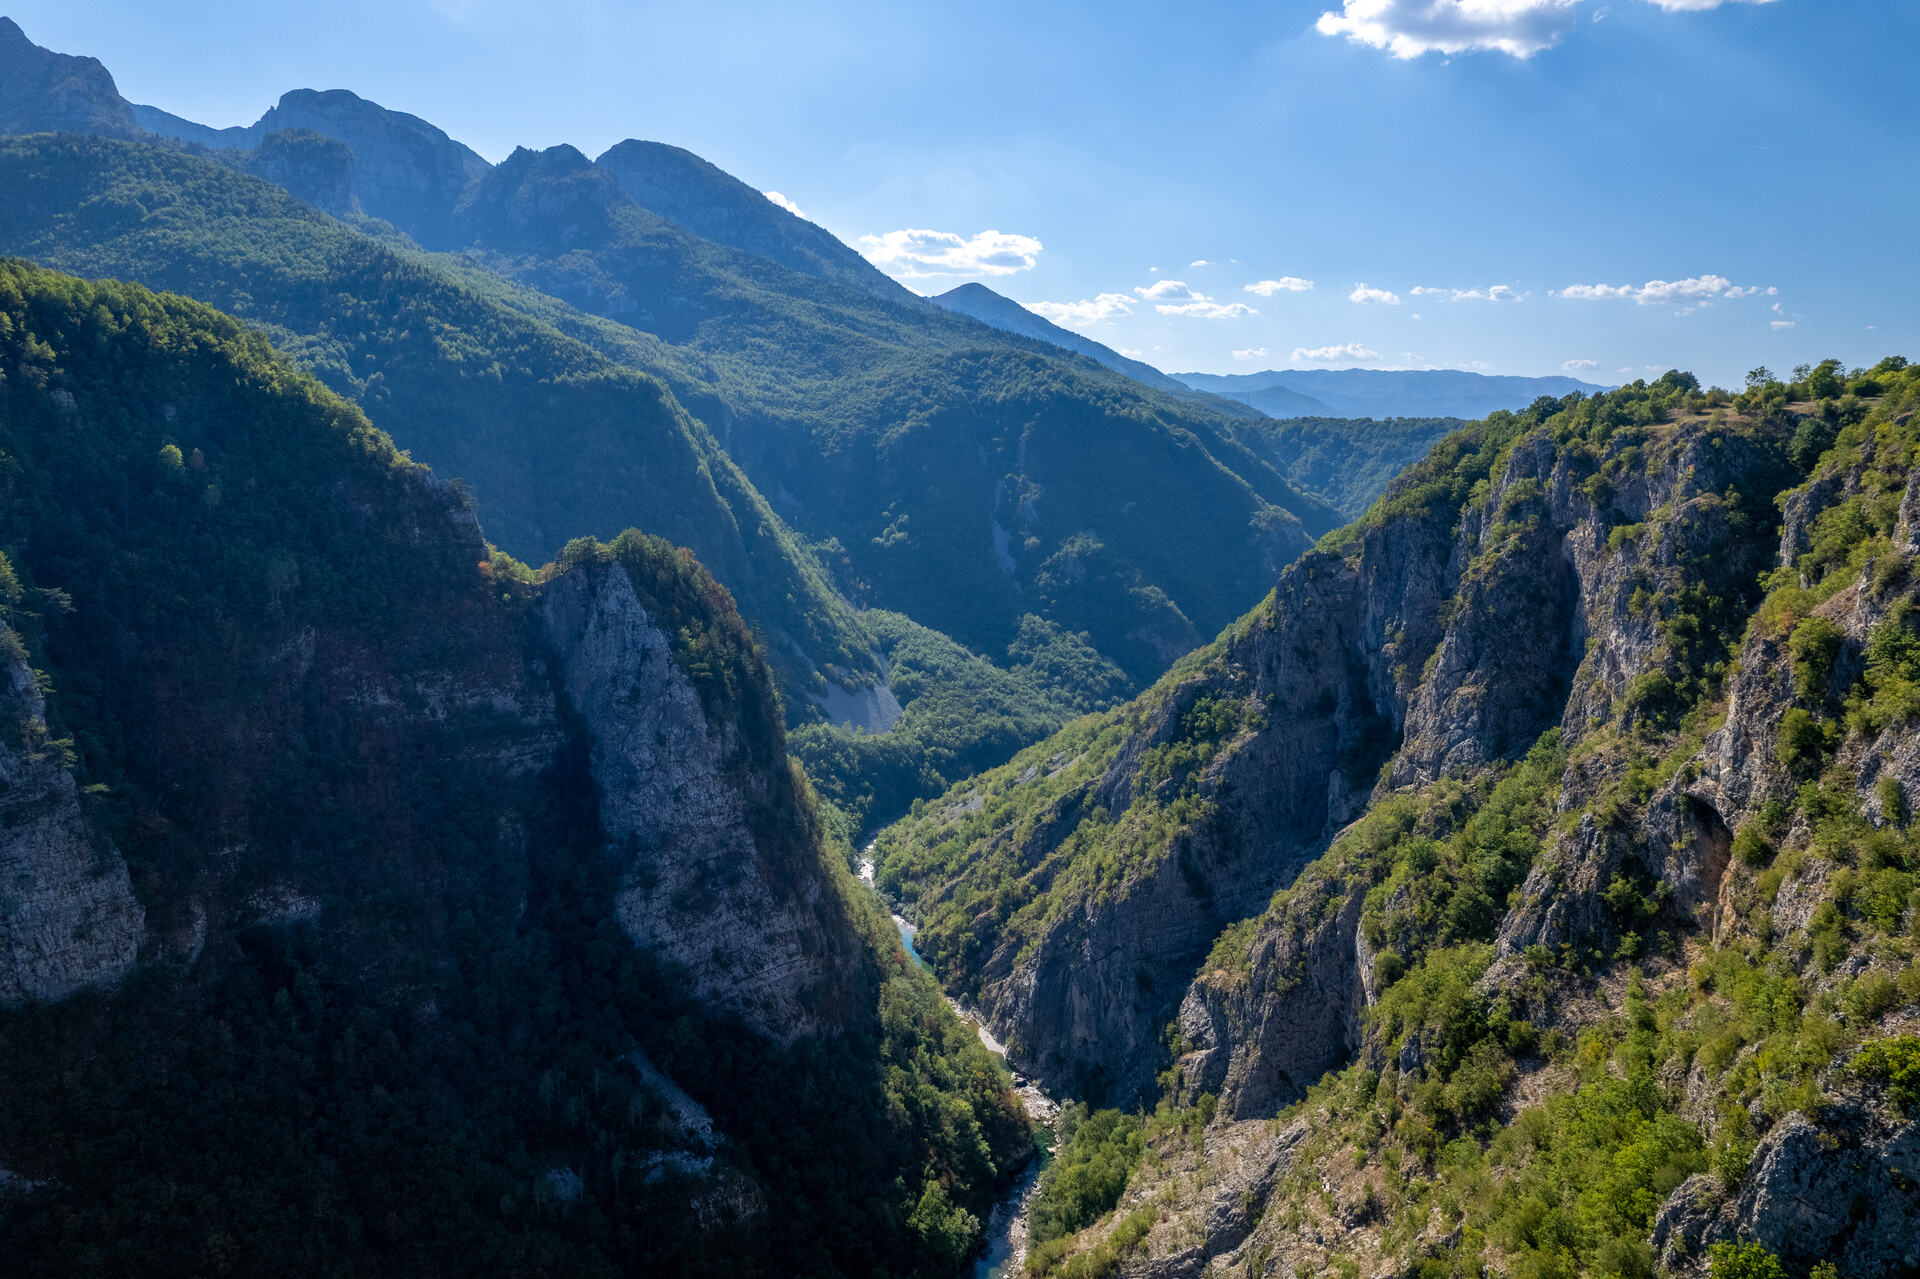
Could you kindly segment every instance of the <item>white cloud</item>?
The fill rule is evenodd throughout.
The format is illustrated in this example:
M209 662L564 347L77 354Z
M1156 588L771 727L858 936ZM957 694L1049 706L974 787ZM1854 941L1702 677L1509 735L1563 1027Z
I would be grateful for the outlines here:
M1775 320L1770 322L1770 326L1773 330L1778 331L1796 327L1796 322L1789 320Z
M1071 302L1040 302L1023 304L1031 311L1055 323L1076 327L1084 327L1100 321L1132 315L1132 299L1117 293L1102 293L1094 298Z
M1343 0L1340 12L1324 11L1316 23L1317 31L1388 51L1394 58L1411 59L1433 51L1449 55L1477 51L1499 51L1524 60L1554 45L1575 26L1578 0ZM1718 8L1722 3L1769 3L1773 0L1649 0L1666 11L1696 11Z
M1158 281L1149 286L1135 288L1134 292L1144 299L1155 304L1156 311L1163 315L1210 319L1237 318L1257 314L1256 309L1243 303L1221 303L1193 289L1183 281L1167 279Z
M1436 296L1445 301L1455 302L1464 301L1518 301L1521 297L1509 286L1502 284L1466 290L1417 286L1410 291L1415 296Z
M1582 358L1568 359L1563 364L1563 370L1569 373L1597 369L1599 366L1596 360Z
M1181 301L1193 299L1204 299L1204 295L1200 294L1193 290L1183 281L1169 279L1157 281L1148 286L1142 287L1136 286L1134 292L1150 302L1173 301Z
M1374 361L1380 358L1378 353L1356 342L1315 348L1296 347L1290 357L1290 362L1331 363L1345 360L1354 361Z
M1192 268L1210 267L1213 263L1205 259L1198 259L1193 261L1188 265Z
M1280 292L1303 292L1312 290L1315 286L1313 281L1291 276L1285 276L1278 279L1263 280L1243 286L1245 291L1264 297L1271 297Z
M1242 303L1221 303L1205 298L1197 298L1191 302L1175 305L1156 305L1156 311L1164 315L1209 319L1240 318L1257 314L1257 309Z
M797 204L779 191L768 191L763 193L768 200L786 210L795 216L805 218L804 214Z
M1390 291L1373 288L1364 283L1358 283L1348 297L1353 303L1378 303L1396 306L1401 304L1400 297Z
M1268 357L1269 353L1268 349L1264 347L1237 349L1232 351L1232 357L1236 360L1242 361Z
M1577 284L1555 292L1556 297L1578 300L1601 300L1630 299L1640 305L1686 302L1704 305L1706 300L1718 297L1737 299L1750 297L1765 293L1774 294L1778 290L1763 290L1758 287L1737 287L1724 277L1709 274L1676 281L1654 280L1640 286L1593 284Z
M988 229L969 238L954 233L920 229L906 229L859 237L859 251L876 266L899 278L965 275L1007 275L1032 268L1043 246L1037 238Z
M1135 359L1141 359L1146 353L1139 349L1122 347L1118 349L1120 354L1128 358Z

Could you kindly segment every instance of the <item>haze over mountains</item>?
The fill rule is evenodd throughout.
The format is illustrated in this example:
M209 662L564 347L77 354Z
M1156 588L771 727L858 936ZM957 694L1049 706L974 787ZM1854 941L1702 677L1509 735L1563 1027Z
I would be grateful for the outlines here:
M131 162L169 169L179 190L229 189L211 166L244 166L307 198L349 190L348 223L377 241L381 227L352 221L354 213L381 220L425 248L460 254L417 264L469 298L478 293L666 384L802 539L823 544L841 594L898 609L989 654L1003 651L1028 613L1094 636L1095 645L1138 679L1148 678L1255 599L1265 578L1337 520L1328 505L1297 490L1238 431L1243 417L1185 393L1172 395L950 313L901 289L831 237L682 150L655 144L624 143L594 163L571 147L519 152L492 167L429 124L338 91L290 93L254 127L213 136L148 112L148 121L171 132ZM189 280L178 252L142 256L157 230L143 206L121 204L134 222L17 226L9 250L35 252L85 269L164 284L240 310L278 307L273 290L238 296L224 282L258 242L223 234L249 200L237 190L216 209L182 197L162 218L204 232L207 276ZM575 486L511 482L464 442L418 436L399 418L395 437L469 480L507 549L539 558L557 547L555 511L590 511L603 499ZM840 645L821 646L784 624L767 628L782 663L805 658L794 678L809 685L819 670L857 690L873 667ZM96 62L70 58L66 72L122 137L133 114ZM22 100L7 122L15 133L62 123L72 112ZM344 393L368 395L367 372L330 360L314 367ZM0 35L0 56L38 67L49 60L10 24ZM1076 443L1091 433L1105 441L1091 467ZM114 183L109 164L82 161L90 181ZM52 216L65 204L53 199L13 213ZM634 191L688 220L688 226L638 202ZM503 279L537 290L511 294ZM646 466L647 450L620 464ZM268 173L268 147L284 162Z
M427 121L340 90L292 89L251 126L217 130L123 99L99 61L45 51L0 21L0 1257L30 1274L863 1276L1190 1279L1211 1274L1634 1279L1886 1279L1920 1270L1920 569L1920 367L1820 361L1725 392L1677 370L1620 388L1452 371L1322 370L1168 376L975 284L923 299L749 184L668 143L519 148L495 165Z
M1273 370L1237 375L1177 374L1176 379L1187 386L1246 403L1275 418L1310 417L1388 418L1393 417L1451 417L1471 421L1502 409L1519 410L1541 395L1559 398L1574 392L1592 394L1609 388L1565 376L1529 377L1487 375L1463 370L1381 370L1352 368L1348 369Z

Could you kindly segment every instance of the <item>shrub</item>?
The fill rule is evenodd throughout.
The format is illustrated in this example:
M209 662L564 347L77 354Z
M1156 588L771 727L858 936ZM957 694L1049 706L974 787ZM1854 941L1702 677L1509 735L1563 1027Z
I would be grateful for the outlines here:
M1856 1077L1885 1087L1890 1103L1912 1115L1920 1114L1920 1036L1902 1035L1874 1041L1863 1046L1855 1056L1849 1068Z
M1757 870L1766 867L1774 859L1775 850L1756 822L1741 827L1734 839L1732 849L1735 856L1744 864Z
M1709 1248L1711 1279L1786 1279L1786 1273L1777 1257L1758 1244L1715 1243Z
M1822 617L1811 617L1800 623L1790 637L1789 648L1793 661L1795 691L1803 698L1810 700L1824 700L1833 674L1834 667L1845 641L1845 632L1832 621Z
M1782 718L1776 757L1781 766L1798 775L1810 773L1818 766L1825 747L1825 736L1819 724L1809 712L1799 707L1787 711Z

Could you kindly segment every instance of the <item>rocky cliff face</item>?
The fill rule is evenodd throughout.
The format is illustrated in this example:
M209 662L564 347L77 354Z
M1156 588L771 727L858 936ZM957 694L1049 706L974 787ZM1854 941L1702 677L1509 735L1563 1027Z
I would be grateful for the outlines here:
M130 105L121 98L108 71L97 59L53 53L34 45L11 19L0 17L0 133L71 132L130 138L141 133Z
M1748 436L1696 422L1614 440L1600 452L1561 449L1546 435L1525 435L1499 456L1459 462L1463 510L1419 476L1400 490L1415 496L1364 522L1343 547L1313 552L1286 569L1274 594L1201 671L1173 685L1090 788L1111 817L1169 787L1141 779L1143 760L1192 734L1181 717L1202 699L1232 703L1242 728L1192 777L1199 813L1146 858L1120 891L1068 902L1036 938L1010 939L979 971L981 1007L1041 1075L1064 1087L1077 1077L1113 1079L1123 1099L1151 1086L1161 1031L1184 996L1183 1035L1207 1035L1211 1053L1259 1051L1257 1044L1298 1044L1303 1060L1233 1065L1213 1054L1201 1073L1214 1085L1256 1078L1298 1089L1341 1058L1358 981L1353 912L1337 904L1306 925L1290 918L1260 942L1254 982L1284 986L1292 1012L1268 1008L1257 995L1241 1012L1255 1024L1206 1030L1227 1013L1184 983L1223 925L1254 912L1364 810L1370 796L1426 786L1521 754L1547 729L1561 724L1571 743L1588 730L1663 710L1629 694L1644 676L1670 688L1694 654L1662 636L1690 589L1731 600L1752 596L1772 545L1767 531L1728 514L1727 491L1764 504L1786 477L1777 436ZM1051 823L1017 835L1024 860L1037 861L1081 831L1081 823ZM1329 965L1304 984L1292 980L1309 953ZM1257 1110L1279 1096L1262 1085L1244 1103Z
M1283 1274L1371 1256L1376 1274L1436 1263L1521 1273L1555 1250L1593 1273L1703 1272L1711 1247L1752 1244L1798 1268L1833 1260L1845 1275L1907 1272L1920 1192L1901 1169L1913 1154L1913 1007L1920 981L1911 934L1916 865L1906 798L1913 793L1920 641L1915 638L1913 380L1895 360L1857 383L1879 397L1785 407L1783 389L1747 395L1748 418L1703 412L1641 429L1590 429L1626 417L1616 396L1514 435L1483 480L1465 480L1440 593L1449 597L1422 671L1373 703L1399 736L1364 813L1260 915L1223 934L1184 995L1173 1032L1173 1103L1218 1099L1200 1143L1165 1138L1116 1211L1072 1250L1118 1252L1125 1275L1196 1275L1213 1267ZM1431 466L1378 506L1344 561L1363 578L1391 571L1372 529L1404 521L1434 480ZM1609 1180L1581 1158L1627 1160L1625 1133L1667 1152L1639 1173ZM1631 1116L1614 1137L1575 1132L1602 1114ZM1314 565L1315 601L1340 599L1337 577ZM1808 458L1838 439L1804 484L1786 455ZM1261 1188L1228 1204L1200 1191L1214 1184ZM1312 735L1313 722L1279 718L1268 731ZM1275 1114L1298 1136L1274 1147ZM1224 648L1243 654L1256 625ZM1561 1208L1605 1228L1565 1224Z
M736 722L710 723L688 675L674 662L670 642L636 595L627 569L617 563L582 565L548 586L543 607L547 634L555 649L567 700L589 736L601 827L626 864L616 907L622 928L634 942L682 969L703 1004L733 1012L783 1042L837 1030L846 1013L856 960L851 929L825 870L788 833L767 826L756 832L750 811L774 805L773 790L794 785L783 771L770 776L750 768Z
M0 648L12 649L0 674L0 807L0 1004L29 1000L58 1000L87 985L118 980L132 968L142 939L144 920L119 851L89 823L80 806L75 779L61 759L61 746L51 741L35 673L24 661L15 632L0 623Z
M197 1266L205 1239L175 1237L173 1195L187 1195L240 1269L270 1268L321 1201L342 1225L322 1264L424 1272L553 1270L712 1273L718 1256L741 1273L907 1272L956 1261L1031 1139L1005 1078L942 1003L827 846L804 781L786 761L781 709L756 641L725 592L687 551L631 531L607 547L583 538L538 573L489 548L466 495L400 454L358 411L292 369L241 323L177 297L57 275L0 262L0 449L11 460L0 537L0 1158L8 1253L34 1272L73 1273L83 1252L118 1273L173 1273ZM113 1203L123 1212L113 1240L79 1238L58 1223ZM793 1151L829 1151L844 1180L822 1181Z
M418 117L379 106L345 90L300 90L289 92L253 126L263 140L281 130L305 130L335 139L349 148L354 158L353 191L365 212L387 220L429 249L450 247L451 212L466 188L491 168L482 157Z

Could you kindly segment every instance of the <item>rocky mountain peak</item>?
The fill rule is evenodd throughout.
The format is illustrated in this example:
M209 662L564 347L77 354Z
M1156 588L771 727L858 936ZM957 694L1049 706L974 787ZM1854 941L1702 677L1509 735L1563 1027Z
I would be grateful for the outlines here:
M109 72L96 58L58 54L34 44L14 20L0 16L0 133L71 132L130 138L141 134L130 105L121 97Z

